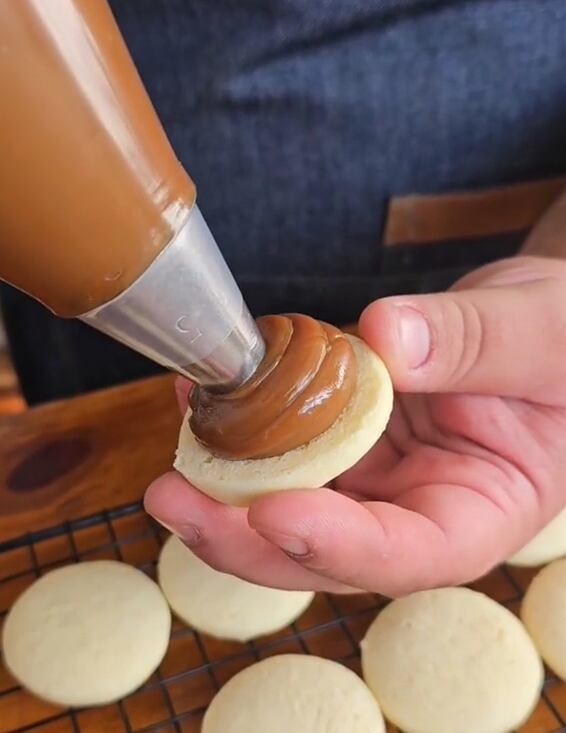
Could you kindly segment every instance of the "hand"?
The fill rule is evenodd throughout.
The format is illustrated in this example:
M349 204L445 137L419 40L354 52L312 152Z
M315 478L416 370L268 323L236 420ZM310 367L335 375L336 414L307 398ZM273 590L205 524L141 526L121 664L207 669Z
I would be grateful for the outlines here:
M360 588L394 597L423 588L464 583L481 576L527 542L566 503L566 265L565 261L519 256L481 268L464 278L446 294L390 297L370 304L360 319L360 334L388 364L397 393L396 405L385 435L362 461L334 482L333 489L287 491L262 497L247 510L224 506L197 491L175 473L160 478L147 490L146 510L184 539L199 556L214 567L258 583L283 588L346 592Z

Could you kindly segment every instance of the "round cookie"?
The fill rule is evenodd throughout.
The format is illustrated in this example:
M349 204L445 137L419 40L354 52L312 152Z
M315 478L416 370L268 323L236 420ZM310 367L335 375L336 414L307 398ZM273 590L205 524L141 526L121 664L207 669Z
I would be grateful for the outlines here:
M566 506L561 512L526 545L506 562L513 566L533 567L543 565L556 559L566 555Z
M358 375L355 393L341 415L329 429L308 443L280 456L250 460L228 460L215 456L196 440L189 426L188 415L184 419L174 466L186 479L200 490L222 502L237 506L248 506L254 498L268 492L299 488L303 489L323 486L359 461L377 441L387 425L393 405L393 389L387 369L377 355L361 340L353 336L348 336L353 345L358 367Z
M62 706L77 707L106 704L126 696L145 682L160 664L168 646L171 622L170 610L158 586L142 572L126 564L114 561L95 561L76 564L53 570L36 581L16 600L5 621L2 638L5 665L19 682L39 697Z
M282 629L297 619L311 603L314 596L313 592L279 590L256 585L227 574L212 569L191 552L177 537L170 536L161 550L157 569L158 581L174 613L193 628L217 638L244 642Z
M532 581L524 597L521 610L521 617L537 648L545 661L561 679L566 681L566 558L554 562L542 569Z
M375 619L362 643L362 665L364 678L376 697L386 717L406 733L505 733L519 727L528 717L538 701L543 681L543 666L534 646L522 624L512 613L484 595L466 588L449 588L421 592L392 602Z
M239 672L217 693L204 716L202 733L314 733L385 733L385 724L377 703L363 682L354 672L335 662L315 656L287 654L267 658Z

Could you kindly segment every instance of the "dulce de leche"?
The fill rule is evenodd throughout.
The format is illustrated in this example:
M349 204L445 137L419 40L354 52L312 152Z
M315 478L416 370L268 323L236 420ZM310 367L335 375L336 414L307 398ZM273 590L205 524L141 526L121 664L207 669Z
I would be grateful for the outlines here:
M0 277L32 295L61 316L79 316L119 295L140 276L178 231L195 201L195 188L174 154L134 66L106 0L6 0L0 3L0 94L3 101L0 122Z
M190 402L192 410L190 426L198 441L216 455L232 460L253 459L277 456L307 443L332 426L349 402L356 387L357 377L356 358L351 344L343 332L332 326L303 315L264 316L256 321L266 344L266 355L252 378L236 391L227 394L215 393L196 387L191 391Z

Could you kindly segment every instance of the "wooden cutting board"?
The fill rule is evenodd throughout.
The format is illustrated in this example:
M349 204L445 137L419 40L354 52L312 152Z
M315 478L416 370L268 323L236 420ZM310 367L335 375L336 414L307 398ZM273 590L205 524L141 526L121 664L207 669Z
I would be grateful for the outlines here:
M153 575L162 535L141 509L140 501L149 482L171 467L180 421L173 389L173 378L167 375L52 404L0 419L0 621L15 598L42 573L65 563L111 557L128 562ZM312 653L338 660L359 672L359 641L385 600L369 594L345 597L320 595L296 625L251 644L220 642L198 634L176 622L169 649L159 671L144 687L120 703L91 710L68 712L40 701L19 688L0 663L0 733L198 733L204 709L218 688L240 669L267 655L287 652ZM520 733L566 733L566 686L549 673L542 701ZM533 572L500 568L473 586L515 611Z

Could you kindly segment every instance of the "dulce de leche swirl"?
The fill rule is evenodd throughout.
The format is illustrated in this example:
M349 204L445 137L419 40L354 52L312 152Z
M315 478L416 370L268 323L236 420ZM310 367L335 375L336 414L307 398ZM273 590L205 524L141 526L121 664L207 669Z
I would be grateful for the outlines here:
M238 460L277 456L305 444L325 431L335 422L351 398L356 386L357 377L356 358L351 344L345 335L337 328L304 315L266 316L258 319L257 323L266 343L266 356L253 377L236 391L228 394L212 393L196 386L192 391L190 401L191 408L190 427L197 440L215 454L227 459Z

